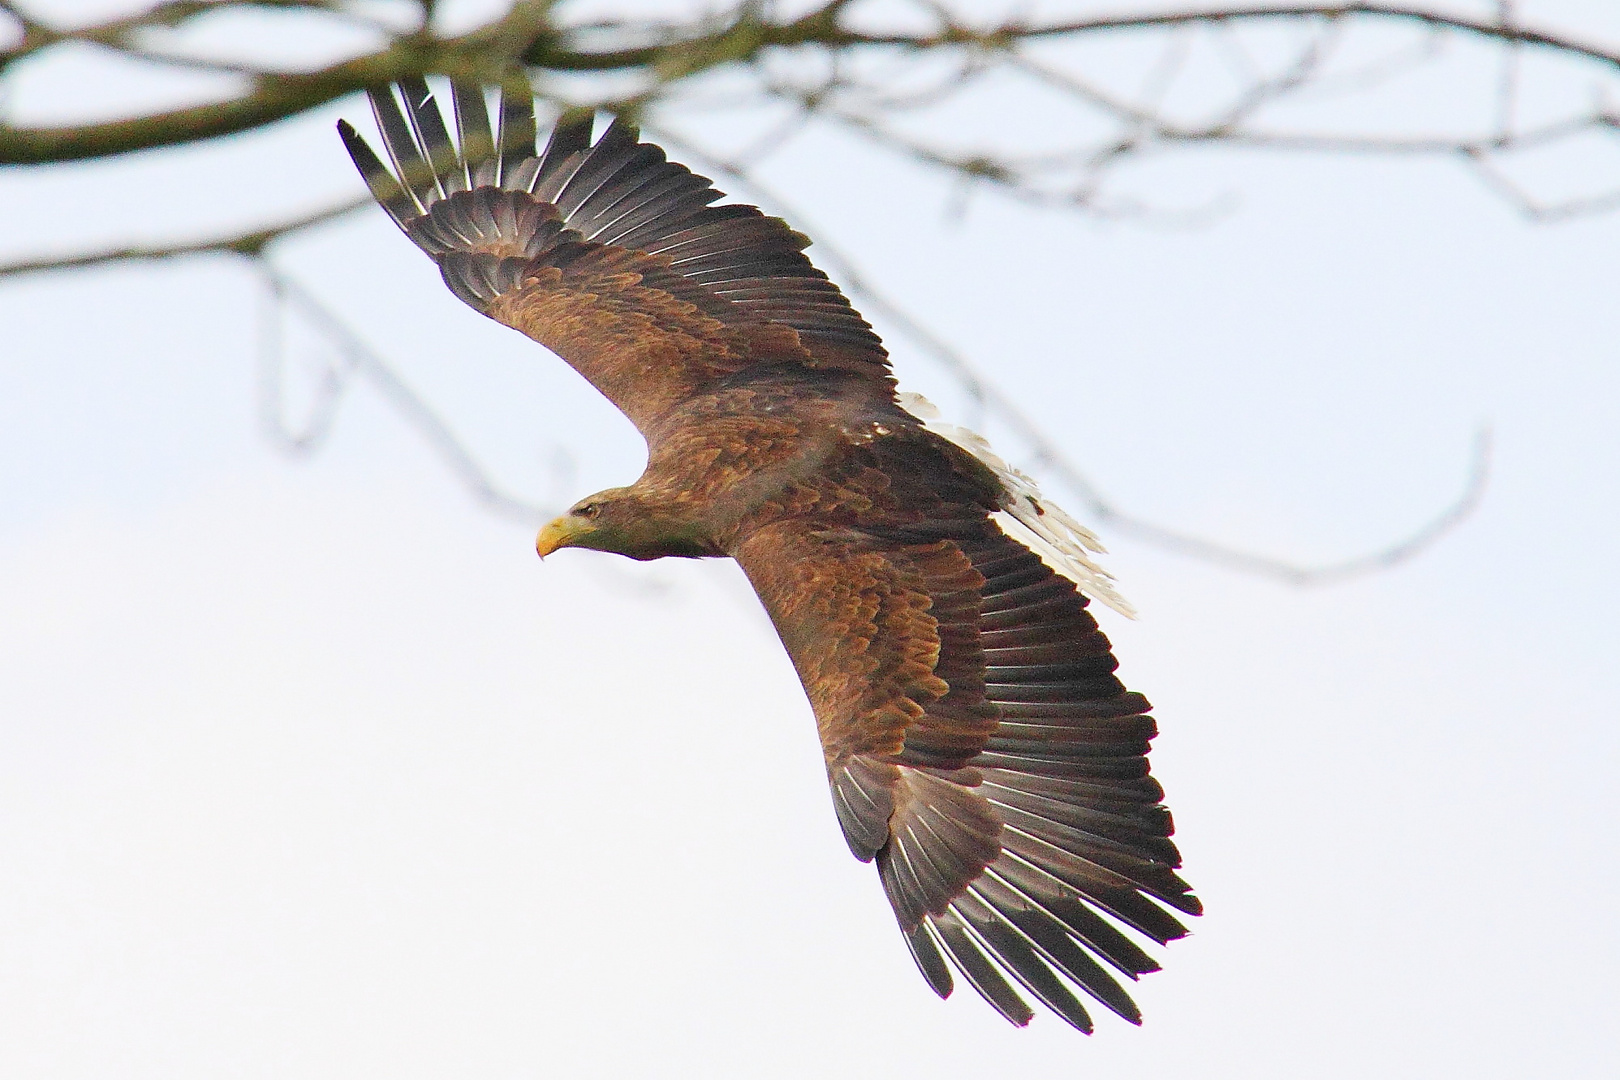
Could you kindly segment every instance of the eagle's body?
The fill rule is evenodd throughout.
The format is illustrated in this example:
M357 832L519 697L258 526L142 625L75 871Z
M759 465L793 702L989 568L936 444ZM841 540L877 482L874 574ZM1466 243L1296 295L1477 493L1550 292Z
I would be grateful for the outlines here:
M633 485L591 495L541 531L540 552L582 546L638 558L734 557L758 593L794 663L815 713L838 818L853 853L874 862L917 964L937 993L951 991L950 961L1007 1018L1022 1024L1032 1015L1008 975L1081 1030L1091 1028L1074 986L1135 1022L1137 1009L1098 959L1132 979L1158 966L1121 932L1120 923L1162 943L1186 932L1162 904L1196 915L1145 754L1155 729L1145 700L1114 677L1115 660L1076 583L1116 602L1084 551L1085 534L967 438L960 446L900 404L879 338L800 251L809 241L751 207L711 206L720 193L617 122L593 145L590 119L560 124L537 156L532 101L505 99L493 133L481 90L455 86L455 142L424 82L372 97L393 174L345 124L344 138L377 198L468 304L553 349L619 407L648 440L648 467Z
M620 552L638 558L694 554L736 556L739 544L757 529L813 505L823 514L850 516L858 512L849 500L864 504L882 491L865 491L879 480L850 474L889 449L872 446L875 431L909 430L915 449L928 448L941 465L953 459L980 475L988 470L947 441L921 429L916 420L872 390L871 385L840 373L817 373L798 368L770 367L748 370L726 378L719 386L684 401L648 431L649 461L641 480L600 505L622 500L680 523L668 549ZM983 474L986 513L994 509L994 478ZM685 550L684 544L698 539L700 551Z

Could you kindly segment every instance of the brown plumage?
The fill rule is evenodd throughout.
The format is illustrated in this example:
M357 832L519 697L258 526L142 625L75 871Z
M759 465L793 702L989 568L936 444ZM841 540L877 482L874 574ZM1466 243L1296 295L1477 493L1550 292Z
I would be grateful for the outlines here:
M371 95L391 170L346 123L339 131L376 198L468 305L540 342L571 364L631 419L649 443L648 468L635 484L588 497L541 531L540 551L584 546L637 558L731 556L742 566L779 632L814 709L838 820L856 857L874 862L909 948L933 990L950 994L953 967L1013 1023L1032 1016L1014 981L1083 1032L1092 1026L1076 987L1134 1023L1140 1014L1107 967L1131 979L1158 967L1121 929L1125 926L1161 943L1186 934L1168 908L1195 915L1201 908L1180 877L1170 818L1145 758L1155 730L1147 702L1115 679L1115 659L1079 588L1001 526L1007 509L1036 526L1062 518L981 455L942 436L899 405L883 345L843 296L801 253L809 240L751 206L712 206L722 195L618 120L593 144L590 116L564 117L538 155L531 99L504 97L492 132L482 89L454 85L455 140L424 81Z

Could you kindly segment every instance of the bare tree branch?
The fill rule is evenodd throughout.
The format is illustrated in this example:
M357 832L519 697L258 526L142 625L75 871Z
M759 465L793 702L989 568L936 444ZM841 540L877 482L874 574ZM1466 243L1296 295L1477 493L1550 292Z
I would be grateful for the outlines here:
M1098 517L1159 546L1235 570L1271 576L1293 585L1304 586L1331 584L1390 569L1415 558L1465 521L1481 505L1490 479L1493 439L1490 427L1476 431L1469 474L1461 493L1454 502L1423 527L1385 548L1340 562L1307 567L1253 553L1121 515L1116 512Z
M741 5L723 28L685 37L677 24L623 28L619 23L587 28L599 34L616 30L643 36L662 36L657 44L590 51L569 49L570 34L541 40L523 54L523 60L536 67L584 71L620 70L655 66L677 55L700 52L708 59L745 60L767 49L815 45L841 49L877 46L920 53L957 45L1002 50L1018 43L1073 38L1127 30L1169 29L1179 26L1268 22L1362 19L1417 25L1491 40L1540 47L1620 69L1620 52L1549 31L1443 13L1417 5L1354 2L1189 9L1042 23L1010 22L979 29L952 20L933 33L881 33L850 29L838 21L849 0L838 0L788 23L771 23L755 5Z
M1 0L13 37L0 52L0 80L19 62L70 44L90 45L141 61L238 76L243 89L219 101L104 122L49 128L0 127L0 165L35 166L215 140L306 112L361 89L404 78L439 74L522 89L535 80L556 105L604 103L632 115L698 105L690 90L706 72L729 72L729 107L786 109L738 158L687 149L757 191L748 166L814 123L834 124L955 180L955 206L984 186L1033 204L1077 208L1096 215L1158 213L1118 187L1124 162L1172 149L1211 146L1277 151L1451 158L1527 217L1548 220L1620 208L1620 179L1550 202L1513 177L1512 155L1555 150L1592 135L1620 143L1620 115L1598 89L1589 108L1526 116L1527 50L1571 61L1564 70L1603 80L1620 75L1620 49L1521 23L1513 0L1496 0L1494 17L1468 17L1419 4L1357 2L1166 8L1106 17L976 23L941 0L914 0L931 22L922 30L887 30L853 13L860 0L832 0L794 18L750 0L681 23L631 18L571 24L546 0L514 0L504 15L469 33L446 37L434 31L434 0L417 0L399 24L385 24L338 0L162 0L137 13L78 27L48 25ZM276 311L296 310L346 357L344 370L332 369L305 430L289 432L274 399L277 436L290 447L317 445L349 375L365 375L422 431L482 501L525 520L538 510L501 492L440 419L331 313L262 258L270 244L363 205L363 197L230 236L152 246L128 246L0 263L0 276L210 253L246 256L266 279ZM1408 559L1460 522L1478 502L1488 475L1489 437L1482 434L1469 483L1460 498L1430 525L1381 551L1334 566L1308 567L1260 556L1136 519L1114 507L1037 426L958 354L875 290L824 241L818 249L866 306L904 331L960 381L970 397L1026 441L1036 461L1074 490L1098 520L1203 559L1301 584L1367 573ZM1472 40L1498 49L1494 95L1477 126L1460 132L1408 130L1397 115L1370 129L1291 127L1281 107L1384 87L1440 56L1444 42ZM252 9L361 23L385 36L383 47L315 70L264 70L192 53L174 34L204 15ZM907 121L967 100L992 73L1077 109L1090 126L1052 127L1048 143L1021 150L953 144ZM1130 90L1052 59L1052 44L1150 34L1163 46ZM1353 29L1378 25L1409 28L1411 41L1357 66L1342 58ZM1211 48L1236 84L1223 90L1199 85L1196 106L1175 104L1194 55ZM1256 38L1245 28L1298 26L1292 44ZM962 125L935 125L929 131L962 132Z
M0 264L0 277L208 254L231 254L246 257L265 284L272 309L265 316L261 341L261 412L268 435L292 452L309 453L325 441L349 376L358 375L368 380L429 443L479 502L491 511L524 523L539 523L550 510L504 492L449 426L335 312L276 267L266 253L271 243L369 204L368 195L280 223L228 237L160 246L119 248L68 256ZM1430 524L1382 550L1334 564L1310 567L1257 554L1144 521L1118 509L1017 404L993 385L969 360L869 284L864 275L837 248L824 240L817 243L818 255L864 305L898 327L960 382L967 394L1029 445L1034 464L1051 472L1077 495L1095 519L1161 546L1217 564L1302 585L1333 582L1388 568L1413 558L1463 521L1480 504L1489 476L1490 439L1488 429L1477 436L1475 461L1464 494ZM341 352L346 367L327 371L307 425L298 433L286 428L280 391L283 346L278 331L279 307L294 306ZM745 164L724 160L665 131L659 137L736 181L760 200L804 225L806 220L755 179Z
M354 197L321 209L280 222L223 237L150 246L127 246L73 254L0 262L0 278L68 269L81 269L126 262L157 261L202 254L218 253L254 256L261 253L274 241L336 219L373 203L369 195Z
M314 72L281 72L253 78L248 93L228 100L122 120L60 128L26 129L0 125L0 166L83 160L220 138L294 116L360 90L402 78L436 73L497 84L509 79L519 54L545 32L549 3L519 0L507 16L469 34L441 40L424 31L398 38L380 52L337 63ZM177 26L200 14L228 7L273 6L261 3L209 3L175 0L141 15L81 31L53 32L47 42L26 32L21 46L0 56L0 70L19 57L68 40L117 45L135 30ZM309 7L295 1L281 6Z
M283 420L280 395L281 345L271 313L262 342L261 412L268 433L279 443L296 452L309 452L322 442L335 412L336 400L348 375L365 378L413 428L420 432L453 473L486 509L521 523L539 525L554 511L506 493L437 412L394 371L393 367L355 333L340 316L261 255L252 258L252 266L264 282L274 305L290 304L312 323L342 354L346 368L329 375L313 413L313 422L300 433L289 432Z
M879 33L854 29L841 22L851 0L836 0L786 23L770 20L764 7L750 2L690 26L626 22L594 27L555 28L547 0L517 0L507 15L469 34L441 39L426 28L395 38L385 49L310 72L263 73L251 79L247 93L227 100L123 120L61 128L29 129L0 126L0 165L79 160L221 137L305 112L350 93L400 78L437 74L502 83L522 64L542 72L644 72L661 87L718 67L750 63L767 51L814 48L848 52L886 50L919 55L958 47L1003 54L1025 43L1074 39L1122 31L1285 22L1338 24L1351 19L1412 24L1516 45L1543 48L1620 70L1620 52L1508 21L1471 19L1407 5L1369 3L1311 4L1173 11L1047 23L1007 23L976 29L936 6L941 26L933 33ZM0 54L0 67L71 39L130 51L139 32L176 28L203 14L227 8L265 7L331 11L336 7L318 0L170 0L140 14L74 30L54 30L26 21L22 43ZM602 35L653 39L650 45L592 50L586 42Z

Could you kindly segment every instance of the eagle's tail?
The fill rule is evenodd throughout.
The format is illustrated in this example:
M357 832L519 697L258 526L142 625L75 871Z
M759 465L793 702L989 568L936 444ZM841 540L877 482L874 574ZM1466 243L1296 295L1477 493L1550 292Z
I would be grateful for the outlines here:
M1112 574L1098 563L1093 556L1107 553L1096 535L1043 495L1033 479L998 456L984 437L966 428L942 421L939 408L919 393L899 393L897 403L932 432L968 451L995 474L1002 484L1003 498L1001 511L994 515L1001 529L1032 550L1054 570L1075 583L1082 592L1130 618L1136 618L1136 610L1120 592Z

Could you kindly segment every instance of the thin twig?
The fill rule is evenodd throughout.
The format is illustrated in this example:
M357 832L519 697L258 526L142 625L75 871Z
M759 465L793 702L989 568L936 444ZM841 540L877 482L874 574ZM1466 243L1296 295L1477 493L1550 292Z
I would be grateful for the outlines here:
M1465 521L1480 505L1490 482L1493 436L1488 425L1475 433L1469 473L1461 494L1430 522L1399 541L1384 548L1335 563L1308 566L1257 554L1127 516L1106 504L1092 507L1100 519L1155 545L1231 569L1275 577L1296 587L1330 584L1386 570L1415 558ZM1061 473L1065 467L1060 463L1057 470Z
M272 242L341 217L373 202L369 194L350 198L324 208L277 223L222 237L157 245L137 245L55 256L40 257L0 263L0 277L73 269L81 269L133 261L157 261L211 253L253 255L263 251Z
M646 20L557 26L550 0L518 0L504 16L466 35L438 39L429 28L392 33L387 48L312 72L258 72L164 52L163 62L199 64L250 75L248 90L221 102L110 122L41 130L0 127L0 161L24 164L75 160L216 138L292 116L367 86L434 73L502 82L527 62L530 75L600 73L620 78L618 106L637 114L699 73L728 68L750 74L761 98L794 101L797 108L854 127L887 148L954 176L969 191L988 183L1026 203L1072 207L1098 215L1174 217L1104 192L1104 181L1128 158L1173 146L1224 145L1285 150L1447 154L1506 153L1533 145L1512 123L1519 93L1515 55L1537 47L1620 70L1620 52L1519 24L1507 0L1492 19L1457 16L1411 4L1365 2L1197 8L1042 23L1016 19L976 26L937 0L918 0L933 20L924 32L886 33L854 29L841 19L847 0L836 0L795 18L748 0L683 24ZM1492 135L1466 139L1258 130L1252 123L1262 108L1335 83L1321 68L1335 38L1353 24L1404 22L1439 36L1467 36L1505 46L1507 65ZM1042 162L993 153L962 154L937 143L903 137L892 120L900 114L957 98L984 73L1011 70L1032 74L1118 125L1113 137ZM77 40L152 60L160 58L145 38L219 10L264 7L304 10L323 18L350 11L334 0L167 0L140 13L66 31L22 19L23 40L0 55L0 66L54 45ZM1168 44L1140 99L1134 102L1029 59L1025 45L1142 31L1163 34ZM1181 70L1194 31L1202 31L1245 84L1203 122L1180 121L1169 115L1161 99ZM1270 75L1241 48L1236 28L1292 23L1309 30L1303 49L1280 73ZM843 61L877 55L898 61L953 59L955 71L904 91L902 74L871 75L871 65ZM765 63L774 53L824 56L834 74L816 86L794 86ZM1524 199L1541 219L1589 211L1609 203L1600 195L1551 206ZM1598 112L1555 125L1567 139L1587 132L1616 133ZM640 75L639 89L625 97L625 75ZM599 48L603 37L640 42Z
M540 524L556 512L507 493L473 456L447 423L393 370L392 366L354 332L339 315L267 259L259 256L252 264L275 300L295 305L340 351L353 373L366 379L423 436L461 482L486 509L524 524ZM300 450L307 449L282 427L278 408L269 429L274 436ZM264 357L267 371L279 367L279 357Z

